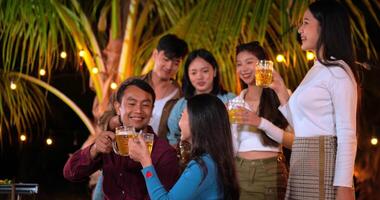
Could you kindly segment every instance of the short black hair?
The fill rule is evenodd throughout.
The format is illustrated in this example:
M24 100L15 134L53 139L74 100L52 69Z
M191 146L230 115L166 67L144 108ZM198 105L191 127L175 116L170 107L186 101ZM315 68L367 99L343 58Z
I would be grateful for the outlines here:
M159 51L164 51L164 55L169 59L182 58L188 53L188 47L187 43L183 40L177 37L176 35L172 34L167 34L160 38L156 49Z
M150 94L152 98L152 103L154 104L156 96L154 91L152 87L146 82L145 81L138 78L132 77L134 78L130 78L121 83L116 93L116 101L120 103L124 94L124 91L130 86L135 86L146 92Z

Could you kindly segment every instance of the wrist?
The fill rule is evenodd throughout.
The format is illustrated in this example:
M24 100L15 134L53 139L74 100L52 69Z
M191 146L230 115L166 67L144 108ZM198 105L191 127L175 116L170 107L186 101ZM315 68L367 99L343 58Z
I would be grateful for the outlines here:
M90 146L90 154L92 159L94 159L98 154L97 147L96 149L96 145L94 142L94 144Z
M153 164L152 163L150 156L149 158L143 159L141 162L142 167L144 168L149 166Z

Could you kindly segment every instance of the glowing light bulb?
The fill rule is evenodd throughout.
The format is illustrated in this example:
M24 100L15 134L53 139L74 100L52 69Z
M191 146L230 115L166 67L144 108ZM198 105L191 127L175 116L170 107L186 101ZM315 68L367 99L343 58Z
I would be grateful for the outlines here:
M53 141L51 138L47 138L46 141L47 146L48 145L52 145Z
M307 60L311 61L309 60L314 60L315 56L313 52L308 51L307 50L306 55Z
M283 54L278 54L276 57L276 61L279 62L285 62L285 58Z
M82 57L86 56L85 55L85 51L84 50L80 50L79 52L79 56Z
M63 50L60 54L60 56L63 60L64 59L67 57L67 53L64 51Z
M26 142L26 136L27 135L24 134L20 135L20 140L24 142L25 140Z
M10 87L12 90L16 90L17 86L12 80L10 86Z
M99 71L99 69L95 67L91 69L91 71L93 74L97 74Z
M42 76L46 75L46 70L44 69L40 69L39 74Z
M111 89L115 90L117 88L117 84L114 82L112 82L110 86L111 88Z
M378 139L375 137L374 136L371 140L371 144L373 145L377 145L378 143Z

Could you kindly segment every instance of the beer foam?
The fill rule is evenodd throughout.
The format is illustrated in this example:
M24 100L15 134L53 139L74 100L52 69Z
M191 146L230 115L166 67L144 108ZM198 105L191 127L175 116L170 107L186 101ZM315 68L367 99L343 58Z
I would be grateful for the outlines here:
M115 134L117 135L126 135L124 136L135 134L133 132L129 131L120 131Z

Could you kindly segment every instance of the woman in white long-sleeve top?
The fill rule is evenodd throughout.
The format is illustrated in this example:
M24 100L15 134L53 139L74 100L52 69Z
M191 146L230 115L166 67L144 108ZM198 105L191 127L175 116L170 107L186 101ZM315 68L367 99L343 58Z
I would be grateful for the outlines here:
M295 130L295 138L292 148L292 153L290 163L290 171L286 199L354 199L353 180L354 165L357 144L356 131L357 87L356 80L357 80L348 14L342 5L334 1L316 1L310 5L304 14L302 25L298 29L302 43L302 49L312 51L317 55L317 59L300 84L290 98L282 79L278 73L274 73L274 81L271 86L276 92L281 102L280 110L288 120Z

